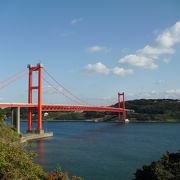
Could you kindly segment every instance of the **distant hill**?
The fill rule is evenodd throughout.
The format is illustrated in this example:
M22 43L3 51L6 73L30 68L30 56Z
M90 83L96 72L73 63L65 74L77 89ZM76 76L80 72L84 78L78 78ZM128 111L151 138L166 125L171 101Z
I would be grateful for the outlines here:
M167 121L176 121L174 120L180 121L180 100L175 99L138 99L140 100L136 100L126 101L126 108L134 110L134 112L128 113L128 118L132 120L136 120L141 121L148 120ZM117 104L114 106L117 107Z

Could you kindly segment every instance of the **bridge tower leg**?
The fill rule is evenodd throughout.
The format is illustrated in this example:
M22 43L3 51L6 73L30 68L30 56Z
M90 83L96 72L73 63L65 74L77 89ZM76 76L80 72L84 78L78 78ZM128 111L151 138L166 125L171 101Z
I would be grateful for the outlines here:
M43 68L42 64L38 64L38 129L37 129L39 133L43 133L44 132L42 128L42 68Z
M32 96L33 98L32 94L33 90L38 90L38 105L37 109L38 115L38 122L37 131L38 133L42 133L43 132L42 125L42 71L43 65L41 64L37 64L37 66L33 66L30 64L29 66L28 64L29 72L29 76L28 93L28 103L31 104L32 104ZM28 127L27 131L30 132L32 132L32 108L28 108ZM32 82L33 82L32 80L33 76L32 76L34 71L37 71L38 73L38 84L37 86L33 86Z
M28 65L29 71L29 75L28 90L28 104L32 104L32 89L33 91L32 84L32 71L33 73L32 65ZM27 131L30 132L32 132L32 108L28 108L28 127Z
M125 97L124 92L122 93L118 93L118 108L121 108L121 96L122 98L122 102L123 116L123 121L125 121L126 117L125 104ZM121 116L120 117L121 113L120 115L121 112L119 112L118 115L118 119L120 122Z
M125 96L123 91L123 110L124 108L123 115L123 120L125 121L126 120L126 116L125 105Z
M121 104L120 100L121 102L120 96L121 96L119 92L118 94L118 108L120 108L120 102ZM121 116L119 115L121 115L119 111L118 116L118 120L120 121Z

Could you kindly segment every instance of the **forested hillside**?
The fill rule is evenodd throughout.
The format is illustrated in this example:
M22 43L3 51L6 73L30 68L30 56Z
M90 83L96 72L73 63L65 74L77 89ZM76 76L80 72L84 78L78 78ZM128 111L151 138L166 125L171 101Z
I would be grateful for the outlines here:
M129 119L134 120L154 120L165 121L180 120L180 102L179 100L167 99L147 99L149 100L143 99L139 99L141 100L137 100L127 101L126 104L126 108L128 109L132 109L133 111L133 113L129 113L128 116Z

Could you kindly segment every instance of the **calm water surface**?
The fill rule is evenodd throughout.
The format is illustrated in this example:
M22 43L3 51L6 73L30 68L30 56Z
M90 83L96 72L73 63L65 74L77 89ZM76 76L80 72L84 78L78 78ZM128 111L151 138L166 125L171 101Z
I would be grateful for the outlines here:
M80 122L45 122L43 126L45 130L52 131L54 132L54 137L45 140L35 141L32 147L32 150L38 153L38 157L37 161L42 164L45 169L52 170L58 163L63 170L67 171L72 175L82 176L84 180L128 180L133 178L133 173L144 164L149 163L154 160L157 160L161 155L167 151L174 152L178 151L180 148L180 123L131 123L127 124L113 123L102 123ZM23 130L25 127L25 122L21 122Z

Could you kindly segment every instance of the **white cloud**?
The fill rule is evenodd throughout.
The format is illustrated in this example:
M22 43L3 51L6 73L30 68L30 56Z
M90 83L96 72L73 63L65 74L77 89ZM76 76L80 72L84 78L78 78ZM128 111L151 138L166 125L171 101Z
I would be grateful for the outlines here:
M124 64L128 64L140 67L142 67L150 69L156 69L158 66L154 63L152 58L140 55L132 54L128 54L130 55L127 55L119 60L120 63Z
M141 91L134 93L127 93L127 98L130 99L180 99L180 88L175 88L177 89L171 89L163 91L158 91L154 90L148 91Z
M95 72L103 74L111 74L119 76L125 76L129 75L133 73L133 70L131 69L120 68L120 67L109 68L100 62L93 64L89 64L86 66L85 67L86 72Z
M130 54L123 57L119 60L119 63L127 64L129 65L136 66L144 68L152 69L156 69L158 66L155 61L161 57L159 56L171 55L175 53L175 49L172 47L174 46L178 43L180 43L180 22L179 20L176 24L171 27L168 28L158 35L153 46L146 45L144 48L137 50L134 54ZM163 59L167 59L167 56L166 58Z
M171 27L168 28L160 34L158 36L156 40L156 42L157 42L159 46L166 47L168 48L173 46L178 43L180 43L180 21L177 21L179 22L175 22L177 23Z
M125 76L129 75L133 73L133 70L132 69L128 69L116 67L112 69L111 72L115 75L121 76Z
M92 46L88 48L87 47L87 52L92 53L104 52L108 52L111 50L109 48L97 45L93 45L95 46Z
M164 93L165 98L174 99L180 99L180 88L178 88L174 89L166 90Z
M175 94L180 95L180 89L176 88L178 89L171 89L166 91L166 93L171 94Z
M93 64L89 64L85 67L85 71L86 70L89 72L96 72L104 74L109 74L110 71L109 68L108 68L103 64L100 62Z
M83 18L73 18L75 19L71 20L70 24L73 25L77 24L83 20Z
M154 47L152 47L148 45L146 46L142 49L138 50L137 53L140 54L147 56L153 59L158 59L159 56L165 54L170 54L170 55L175 53L175 50L171 48Z

